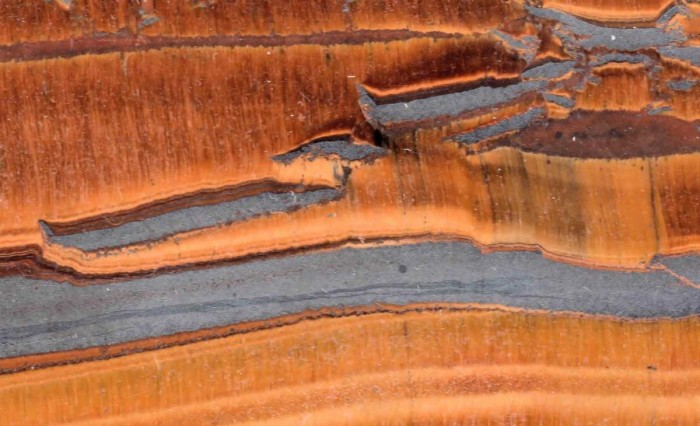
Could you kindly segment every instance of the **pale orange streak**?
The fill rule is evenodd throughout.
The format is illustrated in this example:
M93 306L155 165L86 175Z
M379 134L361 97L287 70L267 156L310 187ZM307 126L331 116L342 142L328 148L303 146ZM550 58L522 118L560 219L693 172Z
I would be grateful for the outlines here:
M586 19L604 22L654 22L660 17L664 10L675 2L672 0L635 0L631 1L609 0L543 0L543 7L557 9L570 14Z

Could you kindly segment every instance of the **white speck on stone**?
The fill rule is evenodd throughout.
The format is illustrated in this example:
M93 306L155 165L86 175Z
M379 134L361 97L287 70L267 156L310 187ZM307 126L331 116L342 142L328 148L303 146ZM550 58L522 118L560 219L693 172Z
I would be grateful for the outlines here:
M615 35L611 35L611 40L613 41L617 40L616 39Z
M576 142L574 141L576 141L576 137L574 135L572 138L572 141Z

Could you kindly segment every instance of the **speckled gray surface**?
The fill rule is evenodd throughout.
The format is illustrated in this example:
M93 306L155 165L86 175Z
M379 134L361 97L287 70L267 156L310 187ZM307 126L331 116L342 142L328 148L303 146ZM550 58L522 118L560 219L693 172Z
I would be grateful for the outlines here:
M652 63L651 58L648 56L641 54L609 53L611 54L605 54L598 57L590 64L593 66L599 66L607 64L613 62L623 63L623 62L636 64L637 63L643 63L648 65Z
M633 52L641 49L668 46L672 43L686 41L686 36L681 30L665 28L672 16L681 11L677 8L664 15L657 21L657 25L663 28L615 28L596 25L560 11L553 9L526 6L526 10L533 16L558 22L562 31L556 33L567 42L577 44L585 49L604 48L612 50ZM574 42L573 38L579 38L578 43Z
M623 317L680 317L700 313L700 291L682 284L666 272L633 273L592 270L550 261L535 252L504 252L485 255L467 243L427 243L415 245L342 250L256 261L243 264L81 288L54 282L12 277L0 279L0 357L56 351L129 341L137 339L267 318L330 306L358 306L378 303L405 304L413 302L468 302L501 304L516 307L617 315ZM700 275L696 258L683 260L684 273Z
M572 99L564 96L547 93L544 94L544 99L548 101L559 105L565 108L572 109L575 105L575 101Z
M380 105L373 105L365 100L366 104L373 106L370 110L370 120L385 125L389 125L397 123L418 121L438 117L453 117L469 111L490 107L500 104L509 102L527 93L533 93L545 87L547 82L538 80L518 83L503 87L491 87L485 86L461 92L435 96L403 102Z
M675 80L667 81L666 83L669 88L675 91L689 92L693 87L697 85L698 81L690 79L682 79L680 80Z
M337 189L321 189L302 192L273 193L268 192L232 201L202 206L194 206L131 222L110 228L64 235L52 235L47 227L43 227L51 241L65 246L79 248L86 251L161 239L167 236L183 232L240 221L275 212L287 212L310 205L332 201L342 196L342 191Z
M696 255L686 255L688 256L670 257L664 258L660 260L662 264L694 283L700 283L700 256Z
M696 66L700 66L700 47L696 47L692 46L684 47L667 46L659 49L658 50L661 55L669 57L686 61Z
M550 62L530 69L522 73L522 77L526 79L550 79L560 77L568 72L573 70L575 66L575 61L566 61L562 62Z
M468 145L480 142L490 138L504 134L504 133L523 129L532 124L535 120L546 116L546 110L543 108L532 108L526 112L503 120L495 124L486 126L480 127L473 131L458 134L450 138L451 139Z
M385 155L386 151L379 147L367 144L355 144L347 140L323 140L304 145L299 148L287 153L270 157L275 161L285 164L289 164L301 157L308 156L311 161L320 156L337 156L342 159L348 161L353 161L370 160Z

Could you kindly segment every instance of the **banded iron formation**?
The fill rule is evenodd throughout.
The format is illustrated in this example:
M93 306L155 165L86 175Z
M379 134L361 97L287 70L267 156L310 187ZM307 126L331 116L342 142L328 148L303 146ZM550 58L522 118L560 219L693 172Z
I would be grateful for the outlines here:
M2 0L0 10L0 425L295 424L699 424L700 416L700 2L688 0Z

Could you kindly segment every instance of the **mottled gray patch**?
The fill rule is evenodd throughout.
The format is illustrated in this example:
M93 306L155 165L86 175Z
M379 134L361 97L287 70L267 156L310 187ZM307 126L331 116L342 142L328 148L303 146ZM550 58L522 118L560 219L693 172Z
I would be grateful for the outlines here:
M534 58L540 45L541 41L538 37L530 36L526 36L521 39L516 38L511 35L499 30L493 30L489 33L504 42L510 49L519 50L527 63L531 62Z
M690 62L692 64L696 66L700 66L700 47L683 47L667 46L658 49L658 51L661 55Z
M532 15L546 19L556 21L560 24L563 31L561 35L565 40L568 33L572 35L567 38L569 42L575 43L571 36L578 39L578 45L588 50L598 47L614 50L625 51L635 51L645 48L659 47L686 40L686 36L679 30L667 30L656 28L610 28L592 24L560 11L530 6L526 6L527 11Z
M467 91L436 96L406 102L378 105L368 108L368 114L372 121L385 125L389 125L404 122L424 120L432 118L457 116L463 113L481 108L489 107L509 102L525 94L534 92L546 86L547 81L529 81L502 87L481 87ZM361 101L367 105L372 105L362 100L365 98L361 95Z
M531 48L531 46L518 39L511 35L499 30L491 30L490 34L501 40L514 49L521 50L526 50Z
M676 15L681 14L688 16L689 12L685 6L673 5L660 16L656 23L658 27L666 27L670 22Z
M570 109L575 106L575 101L570 98L563 96L549 93L545 93L544 96L545 100L556 104L565 108Z
M459 134L449 138L459 143L472 144L512 131L520 130L527 127L537 119L546 115L545 108L533 108L526 112L501 121L495 124L478 128L470 132Z
M635 273L592 270L554 262L532 252L502 252L484 255L468 243L428 243L416 245L352 249L263 260L236 265L81 288L49 281L10 277L0 279L0 358L102 345L273 317L326 307L343 307L384 303L401 305L417 302L449 302L499 304L523 308L607 314L630 318L679 317L698 314L700 307L700 291L681 284L666 272ZM697 262L684 264L685 276L696 276L700 271ZM400 265L411 265L403 274Z
M566 61L564 62L550 62L523 72L522 77L526 79L550 79L560 77L572 70L575 66L575 61Z
M258 216L275 212L286 212L307 206L331 201L341 197L342 191L335 189L322 189L298 193L294 192L280 193L265 193L228 202L202 206L190 207L109 228L65 235L53 235L48 227L42 226L51 241L65 246L78 248L88 251L160 239L177 233L245 220Z
M687 256L661 258L660 262L674 272L686 278L696 284L700 285L700 256L696 255L689 255Z
M614 62L621 63L630 63L634 64L639 63L643 63L649 65L653 62L651 60L647 55L636 54L612 53L599 56L590 64L593 66L599 66Z
M326 157L334 155L338 156L341 160L354 161L369 160L377 158L386 154L385 150L376 146L365 144L356 144L346 140L328 140L315 142L304 145L299 148L284 154L273 156L273 160L281 163L288 164L303 156L308 156L310 160L320 157Z
M587 77L586 75L585 81L595 85L598 85L602 83L602 78L596 75L588 75Z
M693 87L697 85L698 81L696 80L671 80L666 83L668 87L672 90L676 91L689 92Z

